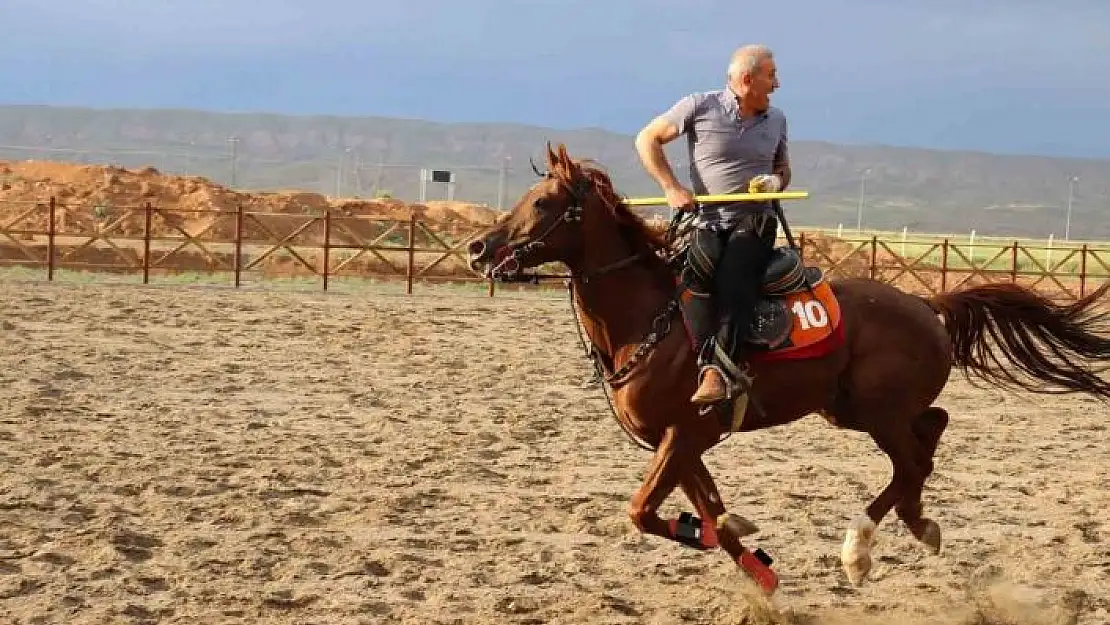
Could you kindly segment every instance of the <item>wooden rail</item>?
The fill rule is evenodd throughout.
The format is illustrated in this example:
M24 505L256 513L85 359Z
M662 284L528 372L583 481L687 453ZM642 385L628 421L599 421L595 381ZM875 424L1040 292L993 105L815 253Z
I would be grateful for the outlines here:
M102 211L85 205L68 206L52 198L45 202L0 206L0 243L0 264L44 267L48 281L55 279L56 269L139 273L145 285L156 275L189 272L232 274L234 286L241 286L244 273L281 276L300 275L320 278L324 291L339 277L354 276L404 280L409 294L417 281L489 282L468 266L465 249L481 230L446 227L416 218L392 219L344 214L340 209L311 214L251 212L246 210L166 209L148 204ZM1110 246L1047 247L1025 244L975 243L932 238L884 240L875 235L856 239L814 235L803 231L798 238L806 260L823 268L830 278L853 276L877 279L911 292L931 294L972 284L1001 280L1029 285L1055 299L1075 300L1110 278ZM496 292L495 283L487 283L490 296Z

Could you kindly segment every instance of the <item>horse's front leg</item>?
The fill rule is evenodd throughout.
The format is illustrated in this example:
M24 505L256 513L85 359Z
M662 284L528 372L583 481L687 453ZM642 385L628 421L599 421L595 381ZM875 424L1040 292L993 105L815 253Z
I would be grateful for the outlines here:
M739 516L727 513L711 474L698 454L688 462L689 471L684 472L681 484L685 493L701 516L714 526L709 530L716 533L715 540L730 556L742 570L758 584L765 593L773 594L779 583L777 575L770 567L770 559L760 552L753 553L743 546L739 539L759 531L755 524Z

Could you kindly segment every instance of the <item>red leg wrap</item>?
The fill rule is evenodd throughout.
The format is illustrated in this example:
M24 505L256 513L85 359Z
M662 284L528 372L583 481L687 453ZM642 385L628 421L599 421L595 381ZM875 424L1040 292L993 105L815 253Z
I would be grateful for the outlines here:
M744 548L737 562L740 567L769 595L774 593L779 583L778 576L770 567L770 558L760 550L754 553Z

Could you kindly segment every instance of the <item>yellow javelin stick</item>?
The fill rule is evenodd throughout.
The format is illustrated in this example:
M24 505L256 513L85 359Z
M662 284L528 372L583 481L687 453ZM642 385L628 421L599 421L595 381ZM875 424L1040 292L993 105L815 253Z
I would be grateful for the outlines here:
M775 200L786 200L805 199L809 198L809 193L804 191L794 191L790 192L760 193L743 193L708 195L695 196L695 201L699 203L716 203L749 201L753 202ZM666 205L667 201L665 197L648 197L644 198L629 198L624 201L625 205L636 206Z

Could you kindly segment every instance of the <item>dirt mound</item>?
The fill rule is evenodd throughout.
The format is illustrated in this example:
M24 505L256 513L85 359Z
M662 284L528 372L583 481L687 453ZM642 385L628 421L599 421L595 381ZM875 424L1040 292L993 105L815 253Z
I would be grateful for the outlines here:
M455 223L471 225L491 225L499 213L488 207L455 201L429 201L425 203L424 218L429 221L444 223Z
M871 266L871 244L861 246L858 242L845 241L833 236L806 234L804 247L806 259L826 267L835 265L835 269L830 272L834 277L869 277Z
M60 238L57 262L93 265L123 264L134 267L141 263L142 245L148 226L145 205L152 207L148 229L155 248L178 241L197 241L191 249L174 249L157 267L180 270L233 265L229 244L235 243L241 207L241 243L246 247L321 247L325 240L323 215L331 209L330 244L347 250L342 255L367 244L404 246L408 222L413 216L420 221L414 241L424 256L417 261L433 263L424 273L472 275L456 258L438 260L439 250L454 246L475 230L494 222L497 212L485 206L453 201L433 201L417 205L393 199L333 199L317 193L294 190L259 192L236 191L202 176L167 175L151 167L139 169L47 161L0 161L0 226L17 238L0 245L0 261L15 262L45 257L50 214L44 207L53 197L56 201L54 233ZM346 270L404 272L396 262L386 262L390 252L380 252L343 265ZM266 254L261 270L311 264L307 259L315 251ZM226 249L199 249L222 243Z
M321 215L327 208L337 209L339 215L385 219L408 219L414 214L423 221L445 226L474 228L492 223L497 213L488 207L461 202L445 201L410 204L397 200L330 200L322 194L299 191L249 192L236 191L201 176L166 175L151 167L133 170L112 166L88 165L49 161L0 161L0 220L27 205L56 197L65 219L83 221L82 217L109 220L150 203L153 207L167 210L163 215L177 214L172 224L160 224L171 234L175 225L193 234L203 231L213 222L214 214L205 215L202 211L236 211L240 206L247 212L293 215ZM141 234L142 221L128 218L127 223L116 227L117 232L130 233L136 226ZM181 214L186 211L198 211L195 215Z

